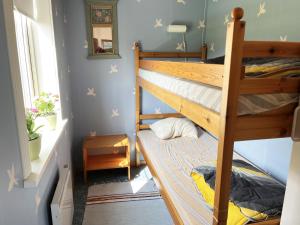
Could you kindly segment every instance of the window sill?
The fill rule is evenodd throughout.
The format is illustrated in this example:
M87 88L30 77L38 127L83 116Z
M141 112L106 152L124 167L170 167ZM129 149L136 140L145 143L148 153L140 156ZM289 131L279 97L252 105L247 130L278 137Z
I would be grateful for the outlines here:
M31 162L31 172L29 176L29 177L24 180L24 188L33 188L38 186L41 179L55 151L57 142L63 134L67 124L68 120L67 119L62 121L57 125L57 126L56 130L43 133L42 140L42 148L41 150L39 159L35 160Z

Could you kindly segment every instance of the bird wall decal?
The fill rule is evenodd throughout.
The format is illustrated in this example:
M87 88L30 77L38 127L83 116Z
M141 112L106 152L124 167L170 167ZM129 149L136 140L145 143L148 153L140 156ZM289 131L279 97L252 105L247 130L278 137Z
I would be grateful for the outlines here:
M95 98L96 94L95 89L93 88L88 88L88 90L86 94L88 96L94 96Z
M259 17L264 14L266 13L266 3L264 2L262 3L260 3L259 10L257 14L257 17Z
M10 170L9 168L7 171L9 179L8 190L8 192L11 192L14 187L14 186L18 184L17 180L15 176L15 168L13 163Z
M154 28L156 28L163 27L162 20L163 19L156 19L155 22Z
M206 27L205 22L205 20L199 20L199 23L197 27L199 29L205 28Z

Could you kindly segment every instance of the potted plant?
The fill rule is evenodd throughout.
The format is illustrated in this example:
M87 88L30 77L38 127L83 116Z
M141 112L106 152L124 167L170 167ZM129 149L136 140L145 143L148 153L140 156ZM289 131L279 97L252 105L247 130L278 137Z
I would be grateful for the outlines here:
M57 120L57 115L55 110L56 102L58 102L59 98L58 95L56 95L49 93L42 93L34 102L34 104L38 111L38 115L45 118L47 122L48 127L52 130L53 130L56 128Z
M37 110L31 109L33 110L28 110L26 116L26 124L28 136L29 146L29 150L30 160L32 161L38 159L41 149L41 136L37 131L43 126L35 127L35 120L37 116Z

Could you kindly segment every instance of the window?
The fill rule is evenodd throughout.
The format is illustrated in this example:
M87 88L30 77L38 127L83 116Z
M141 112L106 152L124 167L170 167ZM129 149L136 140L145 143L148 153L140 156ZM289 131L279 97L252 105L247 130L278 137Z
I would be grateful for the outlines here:
M20 69L22 88L23 96L24 100L25 108L33 108L33 99L37 96L39 92L38 87L38 82L37 80L35 64L34 49L32 37L32 23L30 19L20 13L16 10L14 10L15 26L16 30L16 34L18 53Z

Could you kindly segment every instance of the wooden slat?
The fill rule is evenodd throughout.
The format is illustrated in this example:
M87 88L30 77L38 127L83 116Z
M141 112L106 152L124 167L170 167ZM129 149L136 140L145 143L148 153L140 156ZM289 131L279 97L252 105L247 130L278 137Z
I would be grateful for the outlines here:
M281 93L299 93L300 91L300 78L246 78L241 81L240 92L242 94L262 94Z
M227 225L229 195L231 190L231 180L232 166L233 150L235 138L235 129L237 118L240 83L243 74L242 71L242 62L243 50L242 45L244 41L245 27L245 22L240 20L243 15L243 10L240 8L235 8L232 14L233 21L227 25L227 35L226 39L224 73L222 96L218 142L218 152L216 172L215 189L213 220L214 225Z
M166 190L160 178L157 174L156 170L151 160L148 156L139 138L137 136L137 143L141 152L142 152L143 156L152 175L155 178L154 181L159 183L157 185L164 201L166 203L168 210L170 213L172 218L175 225L183 225L184 223L181 218L177 211L175 206L169 194Z
M163 119L173 117L179 118L184 117L179 113L163 113L165 114L161 113L163 114L141 114L140 117L141 120L145 120L158 119Z
M140 52L140 58L202 58L202 53L200 52L165 52Z
M190 119L205 129L209 132L218 137L219 125L219 115L216 113L205 108L198 104L192 102L179 96L154 85L147 81L139 77L139 84L147 91L156 97L163 102L167 104L178 112Z
M262 139L277 138L286 137L290 136L292 127L293 114L287 114L285 115L272 115L268 116L266 115L260 116L262 115L250 116L242 116L238 117L236 126L235 137L235 141L247 140Z
M140 126L140 130L146 130L150 128L149 124L141 124Z
M251 223L251 225L280 225L280 218L275 218L277 219L271 219L264 221L255 223Z
M236 129L239 130L255 129L266 128L274 128L279 127L286 128L290 126L291 126L293 119L293 114L289 115L267 116L239 116L237 120Z
M261 41L245 41L243 44L243 57L257 58L260 57L300 57L300 42L281 42Z
M218 87L222 87L222 78L224 71L224 66L222 65L213 64L193 63L178 62L158 61L144 60L140 60L140 68L161 73L180 78L182 78Z
M290 137L291 133L284 128L264 128L262 129L252 129L242 130L238 132L235 136L235 141L256 140L263 139L272 139L279 138Z

